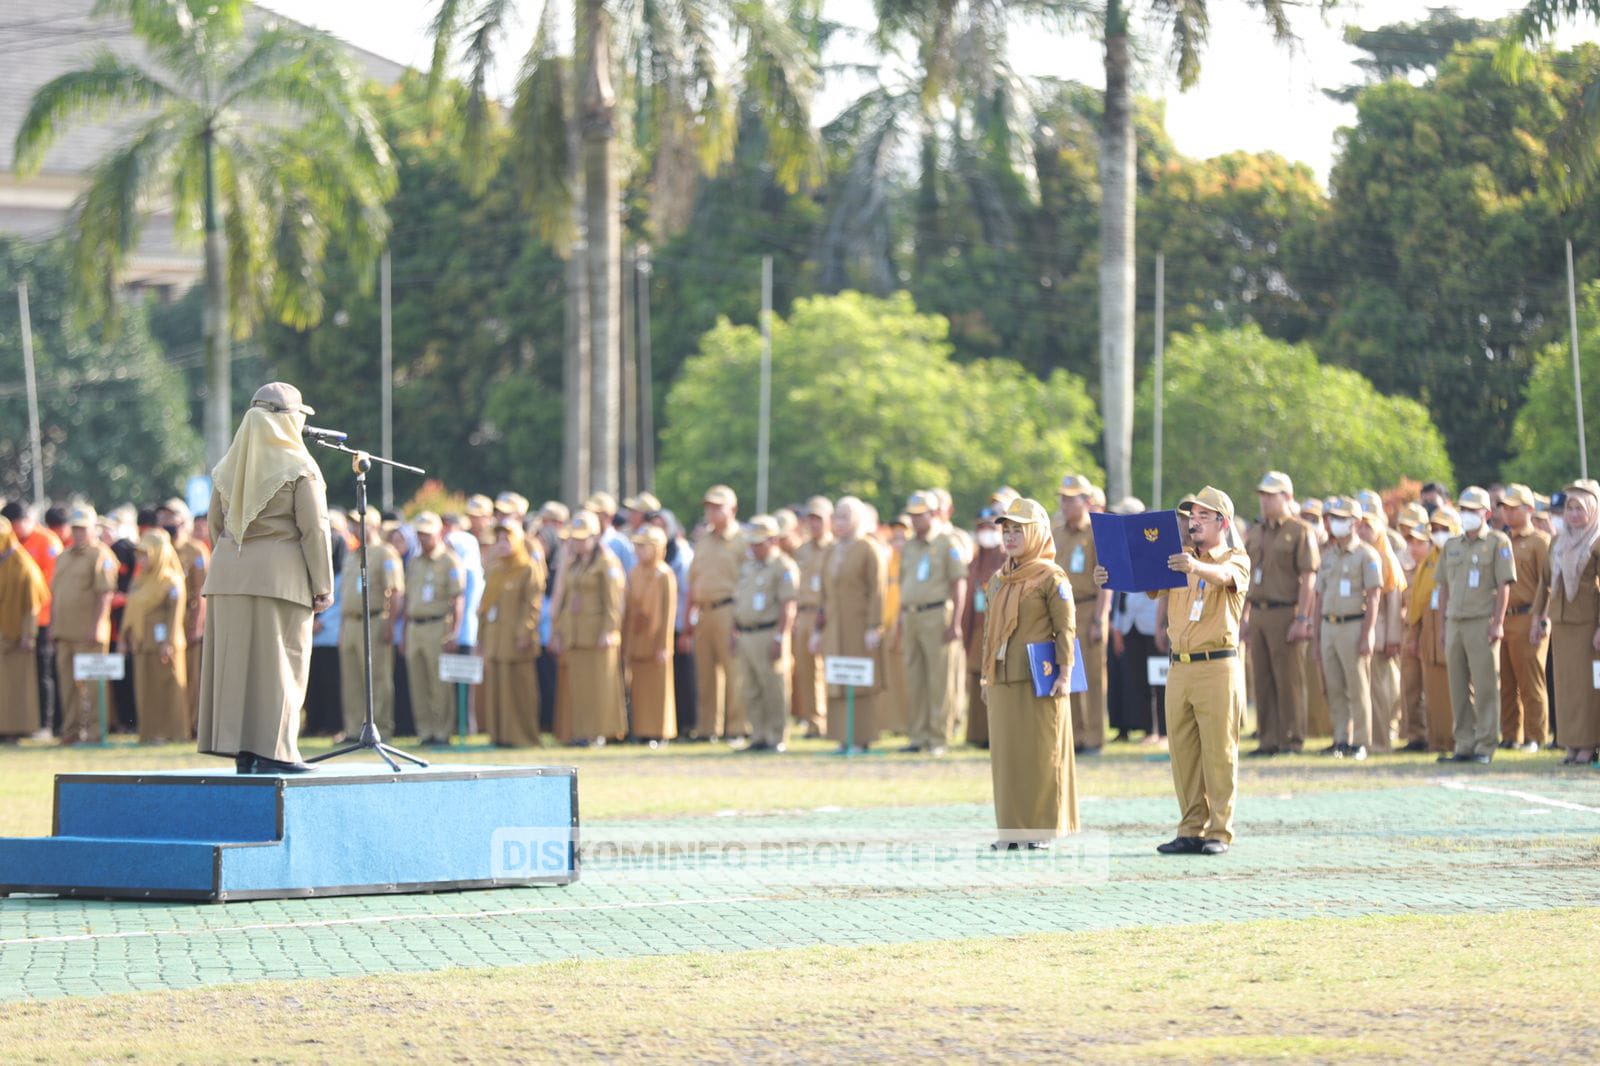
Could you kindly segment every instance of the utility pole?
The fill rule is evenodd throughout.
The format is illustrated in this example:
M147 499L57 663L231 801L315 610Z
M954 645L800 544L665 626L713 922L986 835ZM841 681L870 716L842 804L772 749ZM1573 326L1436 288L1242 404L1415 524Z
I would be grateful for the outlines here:
M31 331L31 319L27 281L19 281L17 288L29 418L30 446L34 502L36 507L43 507L45 500L40 421L38 408L37 389Z
M622 419L621 423L622 481L622 497L627 498L636 495L639 489L638 468L638 395L637 340L635 321L636 286L632 282L634 275L634 254L632 248L624 248L621 257L621 277L619 281L621 300Z
M1584 419L1580 360L1580 345L1578 333L1572 242L1569 237L1566 242L1566 262L1569 302L1569 321L1577 428L1580 476L1585 480L1589 477L1587 461L1586 434Z
M386 246L380 261L380 380L381 414L380 446L385 457L393 456L393 367L392 334L392 267L390 250ZM379 464L381 469L381 508L387 511L394 508L393 469L387 464Z
M654 492L654 440L652 347L650 317L650 281L652 270L649 245L641 245L636 265L639 379L640 397L640 487L646 491Z
M761 294L761 316L760 323L762 343L761 351L758 419L758 460L756 502L757 513L767 512L769 473L771 403L771 357L772 279L773 261L771 255L762 257Z
M1163 476L1164 392L1164 253L1157 253L1156 264L1154 323L1154 375L1152 491L1151 510L1162 509Z

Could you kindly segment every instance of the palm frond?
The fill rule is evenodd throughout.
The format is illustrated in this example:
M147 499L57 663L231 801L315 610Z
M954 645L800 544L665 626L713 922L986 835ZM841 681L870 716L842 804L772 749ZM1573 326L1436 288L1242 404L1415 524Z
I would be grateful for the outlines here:
M745 36L747 70L746 81L762 117L768 140L768 159L780 184L791 193L817 180L822 170L820 144L813 124L812 105L818 79L816 57L806 36L796 27L795 22L758 0L740 0L734 7L735 24Z
M195 15L186 0L97 0L91 12L95 18L119 18L127 21L134 35L141 39L164 66L178 66L171 60L186 54L192 57L196 51L195 42L197 27ZM238 3L230 3L237 9Z
M427 95L430 100L437 100L440 88L446 76L463 25L466 19L466 9L470 0L438 0L438 6L430 22L428 31L433 43L427 82Z
M574 238L573 190L570 183L572 157L569 133L573 117L566 87L572 72L570 60L555 54L553 5L547 7L540 29L520 71L510 118L512 137L508 156L535 233L543 240L564 251Z
M84 113L99 115L117 107L154 105L173 96L173 92L157 77L120 59L108 50L101 50L86 68L65 73L45 84L34 95L16 136L14 150L17 173L27 177L37 173L48 150L66 130L70 120Z
M473 15L466 33L465 50L467 97L463 119L463 158L470 185L475 192L482 192L491 169L490 149L494 106L488 94L487 82L494 65L496 52L505 34L505 24L514 7L513 0L485 0Z
M867 285L880 293L898 288L893 261L888 192L893 183L894 158L910 126L921 112L919 94L914 88L895 93L881 87L866 94L844 110L823 133L829 141L848 145L848 163L829 188L827 213L812 257L820 266L819 284L826 291L836 291L852 283L852 266L860 266L867 273Z

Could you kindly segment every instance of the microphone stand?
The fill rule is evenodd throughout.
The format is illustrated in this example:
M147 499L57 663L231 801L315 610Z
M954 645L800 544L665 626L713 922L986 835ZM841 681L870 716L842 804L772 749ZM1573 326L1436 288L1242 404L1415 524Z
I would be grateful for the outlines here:
M426 473L422 469L353 449L340 442L318 438L313 441L317 445L353 456L352 465L356 478L357 507L361 525L359 556L365 691L365 718L359 739L355 742L307 760L314 763L366 750L374 751L395 773L402 769L395 759L399 758L421 767L428 767L428 761L385 744L376 726L374 707L370 599L368 569L367 502L366 475L373 461L395 468L421 474Z

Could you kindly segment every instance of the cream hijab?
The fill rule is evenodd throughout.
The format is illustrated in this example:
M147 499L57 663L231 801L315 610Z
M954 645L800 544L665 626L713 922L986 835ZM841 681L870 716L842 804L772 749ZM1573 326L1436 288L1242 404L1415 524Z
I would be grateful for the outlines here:
M225 531L241 551L245 532L271 499L283 486L303 477L320 480L320 471L300 436L306 417L299 413L274 412L254 405L246 412L228 451L213 472L213 482L226 512Z

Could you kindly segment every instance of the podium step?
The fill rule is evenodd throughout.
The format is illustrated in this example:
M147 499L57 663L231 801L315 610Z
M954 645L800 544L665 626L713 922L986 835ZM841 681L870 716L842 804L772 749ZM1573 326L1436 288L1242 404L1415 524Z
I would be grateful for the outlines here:
M577 780L575 768L452 765L391 771L386 767L341 767L300 775L246 775L185 771L57 775L52 837L0 839L0 894L26 893L111 898L227 901L328 895L442 891L575 881L577 874Z

